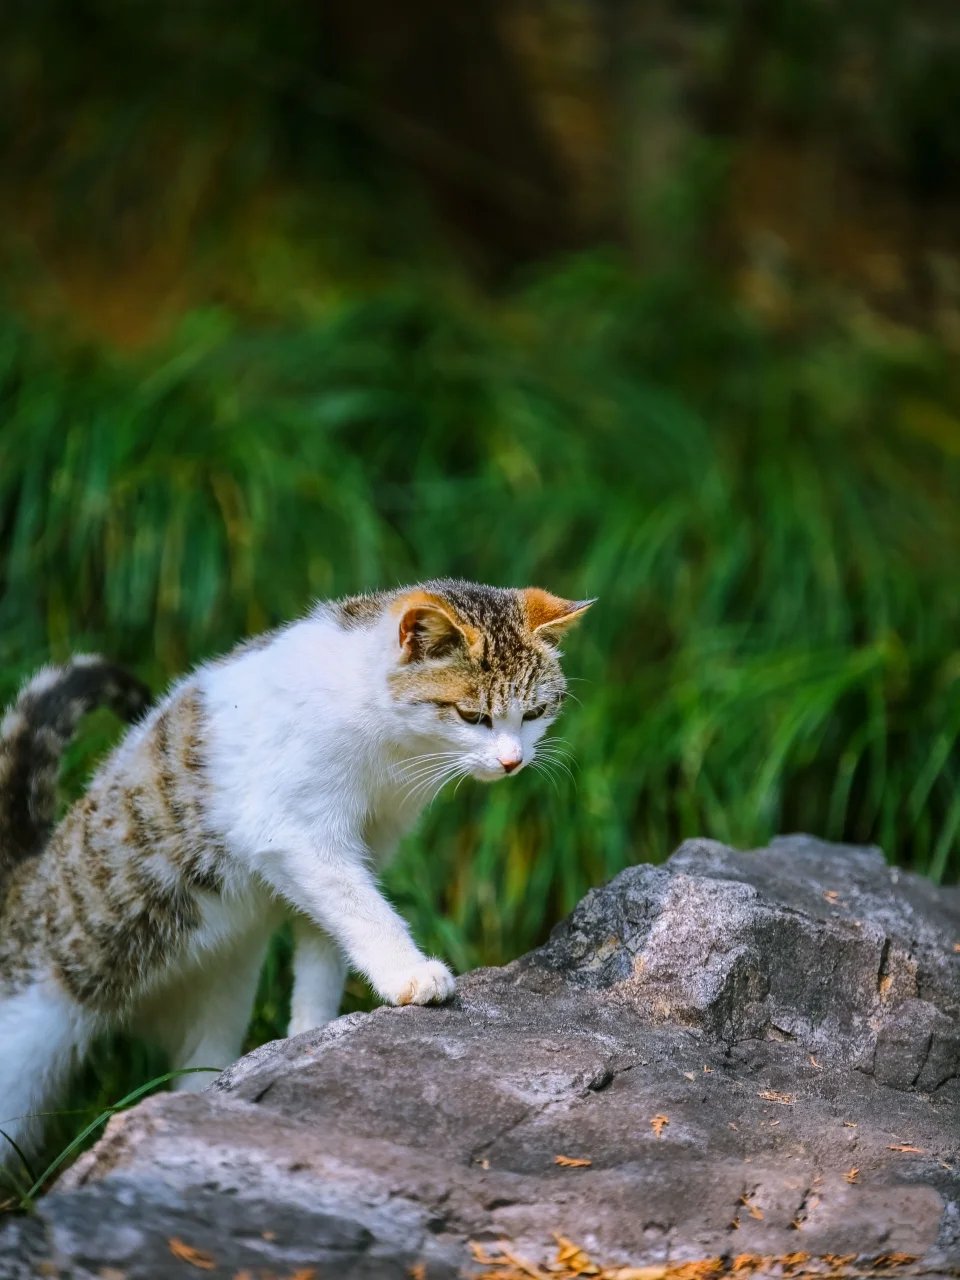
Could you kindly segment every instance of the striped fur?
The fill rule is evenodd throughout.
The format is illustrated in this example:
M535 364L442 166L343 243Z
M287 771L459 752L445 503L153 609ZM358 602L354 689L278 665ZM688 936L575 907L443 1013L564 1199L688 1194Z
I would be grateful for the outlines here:
M63 666L43 667L25 684L0 724L0 881L18 860L38 853L50 835L55 814L57 777L61 757L82 716L103 705L129 721L142 714L152 699L146 687L130 674L94 655L79 655Z

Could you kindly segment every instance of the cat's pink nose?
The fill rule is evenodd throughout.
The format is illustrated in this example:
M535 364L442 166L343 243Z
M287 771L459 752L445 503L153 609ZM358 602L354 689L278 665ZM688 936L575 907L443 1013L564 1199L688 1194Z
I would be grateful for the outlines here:
M505 760L501 759L500 762L505 772L509 774L519 767L521 760L517 759Z

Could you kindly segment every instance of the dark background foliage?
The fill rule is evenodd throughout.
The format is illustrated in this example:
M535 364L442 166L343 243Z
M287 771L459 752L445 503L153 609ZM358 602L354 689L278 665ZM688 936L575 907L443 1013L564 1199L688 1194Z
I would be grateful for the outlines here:
M947 2L742 0L725 6L633 0L504 0L480 6L249 0L159 6L139 0L20 0L0 10L0 261L0 694L42 661L91 647L125 660L159 688L192 663L305 608L310 599L448 573L601 598L567 653L577 699L561 726L579 765L553 789L534 773L491 791L467 786L441 796L389 875L389 889L423 941L460 967L505 960L537 942L586 889L636 859L660 860L685 836L702 833L749 847L784 829L881 844L891 859L940 879L957 877L960 818L960 606L955 584L960 520L960 11ZM101 1050L78 1098L114 1098L149 1068L140 1049ZM286 942L279 940L265 975L253 1039L280 1033L286 996ZM95 717L69 762L64 797L74 794L117 728Z

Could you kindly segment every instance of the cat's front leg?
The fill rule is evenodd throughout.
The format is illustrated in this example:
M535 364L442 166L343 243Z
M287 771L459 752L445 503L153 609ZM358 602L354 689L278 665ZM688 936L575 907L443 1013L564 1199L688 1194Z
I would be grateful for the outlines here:
M283 898L308 917L341 948L350 964L367 978L379 996L391 1004L429 1004L448 1000L455 991L455 977L442 962L425 956L414 943L406 923L382 895L365 862L366 852L361 846L319 849L288 844L282 853L272 853L260 868L260 873Z

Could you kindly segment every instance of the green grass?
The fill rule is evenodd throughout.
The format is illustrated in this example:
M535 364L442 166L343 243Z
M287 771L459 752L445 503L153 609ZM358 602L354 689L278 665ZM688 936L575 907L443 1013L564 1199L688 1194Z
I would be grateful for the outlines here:
M586 890L635 860L662 860L684 836L703 834L751 847L786 829L882 845L891 859L941 880L960 872L960 606L955 577L960 534L960 386L946 354L919 336L885 326L837 298L799 297L789 330L767 331L703 278L633 274L603 256L573 261L495 303L391 291L316 313L256 322L213 311L191 315L169 347L134 359L50 344L7 319L0 333L0 693L44 659L91 647L130 663L157 688L197 660L304 609L311 599L448 573L601 599L566 648L575 701L559 728L578 758L576 785L551 786L533 771L495 789L466 785L438 799L386 880L421 942L461 968L507 960L537 943ZM140 1049L102 1047L77 1096L97 1108L163 1068ZM266 971L253 1032L258 1041L283 1030L288 954L281 940ZM72 794L110 732L99 720L70 760L66 786Z

